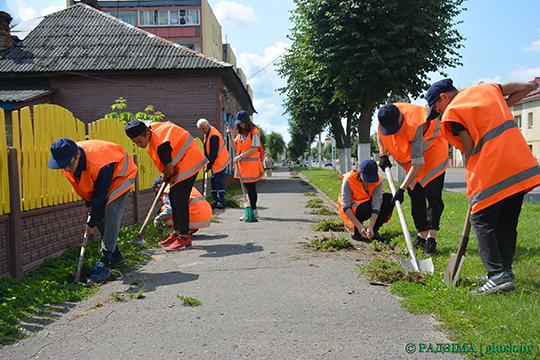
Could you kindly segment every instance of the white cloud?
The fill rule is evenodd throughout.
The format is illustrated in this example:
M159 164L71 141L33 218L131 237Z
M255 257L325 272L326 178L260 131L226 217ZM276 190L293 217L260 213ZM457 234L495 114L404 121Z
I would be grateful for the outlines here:
M222 22L228 24L244 24L257 22L259 19L255 14L255 10L251 7L247 7L234 1L230 2L226 1L221 1L214 6L214 13L220 23Z
M13 1L7 1L8 5L10 9L14 15L14 18L24 21L32 19L36 17L36 10L32 7L28 6L24 1L20 0Z
M530 81L536 77L539 76L540 72L540 67L536 68L527 68L524 66L519 66L518 69L511 72L511 77L517 80L524 81Z
M524 48L523 51L526 52L532 51L533 52L540 52L540 38L539 40L532 42L528 48Z
M481 83L499 83L501 82L501 78L500 76L496 76L493 78L480 78L473 80L470 81L471 85L477 85Z
M41 16L45 16L50 14L61 10L66 8L66 6L58 6L50 5L50 6L41 10Z

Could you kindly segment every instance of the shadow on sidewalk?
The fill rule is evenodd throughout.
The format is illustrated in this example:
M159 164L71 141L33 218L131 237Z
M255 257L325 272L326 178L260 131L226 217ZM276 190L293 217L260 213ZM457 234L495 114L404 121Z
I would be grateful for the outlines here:
M215 258L236 255L240 255L248 253L260 252L264 251L262 246L255 246L254 243L247 243L245 244L224 244L220 245L198 246L193 246L193 249L202 250L206 251L207 253L200 256L201 257L206 257Z

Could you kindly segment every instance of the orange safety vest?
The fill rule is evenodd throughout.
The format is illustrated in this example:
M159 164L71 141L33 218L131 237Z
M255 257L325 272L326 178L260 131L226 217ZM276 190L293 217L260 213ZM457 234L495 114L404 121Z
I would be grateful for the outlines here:
M212 173L218 173L224 170L231 162L231 158L229 153L225 145L224 139L221 134L215 127L209 126L208 134L205 134L204 139L205 147L207 155L210 153L210 143L209 139L213 136L217 136L219 140L219 144L218 148L219 148L216 158L212 166Z
M243 183L250 183L255 182L262 178L265 174L262 165L259 153L259 149L249 156L246 157L239 162L239 166L235 166L235 178L240 178L238 171L238 167L240 167L241 178ZM242 144L241 139L241 135L238 135L238 139L235 146L239 155L251 149L252 136L256 134L260 137L260 131L254 126L252 130L247 134L246 139Z
M363 203L372 199L374 189L383 181L381 175L378 175L379 179L378 182L373 183L369 183L368 188L368 193L364 188L361 181L357 179L357 174L356 170L351 170L345 174L341 175L342 183L344 178L346 178L349 184L351 190L352 196L352 208L353 212L356 216L356 211L358 206ZM352 234L354 234L355 225L349 219L345 213L342 208L342 202L341 191L338 197L338 201L339 213L345 225L346 230Z
M137 167L131 158L123 148L122 146L111 142L100 140L86 140L75 143L84 150L86 157L86 170L82 171L81 178L77 179L74 174L63 169L61 169L64 174L70 182L79 196L85 200L90 201L95 190L94 185L101 169L108 164L115 163L114 167L113 177L107 193L107 205L129 190L134 187L135 179L137 175Z
M408 172L412 166L411 159L411 148L410 143L415 137L418 127L426 123L428 109L422 107L417 105L405 103L395 103L395 105L404 116L404 120L400 129L396 134L388 135L382 135L379 123L379 135L385 146L394 159ZM429 126L423 136L424 142L424 163L421 170L414 180L409 186L412 190L417 182L423 187L431 181L446 171L448 160L448 142L440 132L440 121L438 120L427 121Z
M208 160L204 155L189 132L178 126L169 122L153 123L149 126L152 132L148 148L148 152L160 172L164 172L164 167L159 158L157 151L158 147L164 143L169 142L172 149L172 163L174 171L169 182L171 186L194 175L203 167L208 163Z
M456 122L462 124L468 131L474 145L466 170L467 194L473 213L480 211L512 195L522 191L527 192L540 185L540 168L523 137L505 100L499 87L494 84L483 84L465 89L459 92L447 107L442 118L442 130L445 137L455 146L463 152L463 146L458 135L453 137L450 122Z
M189 214L190 218L189 227L191 229L197 229L211 226L210 225L212 216L212 210L211 206L197 189L193 187L190 195L189 204ZM173 217L171 216L166 220L166 224L173 227ZM169 186L164 191L164 193L168 194ZM161 209L162 212L165 211L165 205L163 205Z

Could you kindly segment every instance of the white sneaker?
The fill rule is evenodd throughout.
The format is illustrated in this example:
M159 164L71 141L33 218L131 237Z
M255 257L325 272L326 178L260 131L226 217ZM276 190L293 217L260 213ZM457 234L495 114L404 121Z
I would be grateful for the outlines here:
M245 215L241 216L239 219L240 221L244 221L245 219Z

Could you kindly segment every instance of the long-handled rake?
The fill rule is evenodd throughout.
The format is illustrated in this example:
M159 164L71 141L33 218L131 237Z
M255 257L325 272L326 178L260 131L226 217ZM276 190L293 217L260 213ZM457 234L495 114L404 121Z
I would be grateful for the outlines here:
M156 208L157 204L161 197L167 185L167 184L163 182L162 181L161 186L155 199L139 232L137 236L129 240L128 243L137 244L144 244L145 242L143 236L148 225L153 215Z
M411 260L400 258L400 261L403 267L407 271L414 271L422 273L429 272L433 273L434 269L432 259L430 258L423 260L418 260L415 253L414 248L410 234L403 211L400 201L396 201L395 204L396 208L397 208L404 235L411 259ZM396 189L391 171L389 167L384 169L393 195L396 193Z

